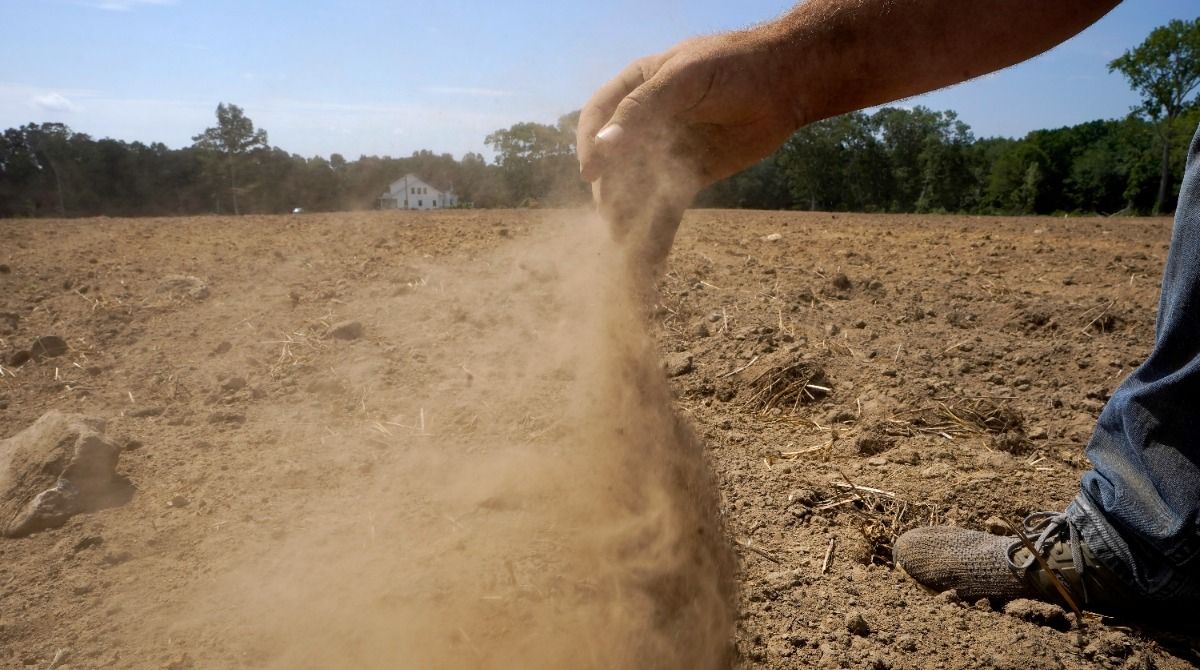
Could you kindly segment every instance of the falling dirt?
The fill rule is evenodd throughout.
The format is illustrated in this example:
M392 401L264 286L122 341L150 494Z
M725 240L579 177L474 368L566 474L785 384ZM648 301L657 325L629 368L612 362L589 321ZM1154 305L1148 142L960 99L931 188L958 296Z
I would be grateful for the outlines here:
M890 544L904 528L933 521L976 527L1065 504L1076 488L1087 435L1108 391L1149 348L1157 281L1168 228L1163 221L932 218L692 211L657 289L625 269L600 224L577 213L501 211L1 223L0 334L0 438L14 435L50 408L101 416L122 452L119 469L138 489L126 505L74 517L63 527L0 544L0 667L140 668L617 667L1183 668L1195 667L1194 638L1094 620L1082 642L1060 613L928 595L890 566ZM10 362L42 336L61 336L69 348L59 356Z

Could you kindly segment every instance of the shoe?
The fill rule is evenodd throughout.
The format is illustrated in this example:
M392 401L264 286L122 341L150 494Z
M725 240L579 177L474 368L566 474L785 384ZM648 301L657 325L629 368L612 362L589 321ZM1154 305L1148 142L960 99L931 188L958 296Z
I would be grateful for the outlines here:
M1024 598L1045 600L1063 605L1072 610L1086 610L1109 615L1129 614L1140 600L1107 568L1098 561L1063 513L1039 512L1025 518L1022 530L1025 541L1015 536L1002 537L982 532L950 527L926 527L910 530L897 539L893 549L893 558L900 567L918 582L937 591L954 589L963 600L973 601L983 598L1002 601Z

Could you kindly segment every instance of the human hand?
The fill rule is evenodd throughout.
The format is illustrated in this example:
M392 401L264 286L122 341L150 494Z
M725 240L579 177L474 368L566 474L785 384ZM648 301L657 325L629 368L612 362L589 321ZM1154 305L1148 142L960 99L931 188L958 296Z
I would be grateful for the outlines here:
M766 27L688 40L663 53L638 60L602 87L582 109L576 137L583 179L593 182L593 195L601 213L613 228L613 234L634 253L635 264L657 271L665 259L685 210L699 190L760 160L782 143L800 124L791 96L794 68L789 67L780 40Z
M636 164L655 163L661 156L688 173L686 187L695 191L745 168L771 153L802 124L793 96L794 62L787 56L783 36L769 26L687 40L665 52L637 60L597 91L581 111L577 140L582 177L592 182Z

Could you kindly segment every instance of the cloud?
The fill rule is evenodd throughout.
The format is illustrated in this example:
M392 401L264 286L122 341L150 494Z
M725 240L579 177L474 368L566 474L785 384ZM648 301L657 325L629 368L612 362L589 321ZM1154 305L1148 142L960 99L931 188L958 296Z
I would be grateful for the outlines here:
M84 0L83 5L108 11L121 12L128 12L140 7L147 6L162 6L175 4L175 0Z
M71 112L76 111L76 106L68 98L57 92L53 92L45 94L33 96L29 101L34 107L44 111L55 112Z
M504 97L514 95L514 91L496 89L469 87L451 87L431 87L426 89L427 91L440 94L461 95L477 97Z

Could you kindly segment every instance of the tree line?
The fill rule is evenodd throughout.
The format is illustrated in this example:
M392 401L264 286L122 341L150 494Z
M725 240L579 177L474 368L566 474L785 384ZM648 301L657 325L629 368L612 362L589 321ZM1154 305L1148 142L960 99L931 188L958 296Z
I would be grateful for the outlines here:
M766 160L703 191L696 200L700 207L899 212L955 212L993 214L1156 213L1173 209L1189 141L1200 120L1200 20L1172 22L1153 31L1142 44L1109 63L1109 70L1123 74L1143 102L1125 118L1030 132L1023 138L978 138L953 111L895 107L847 114L803 127ZM578 178L575 150L576 111L548 124L525 122L495 131L484 139L495 158L469 152L461 158L419 150L410 156L304 157L270 145L266 130L256 127L237 105L220 104L215 125L194 136L192 146L175 149L163 145L93 138L59 123L30 124L5 130L0 138L0 217L124 216L265 213L370 209L391 181L411 172L440 188L453 187L461 203L474 207L571 206L587 202L591 189Z

